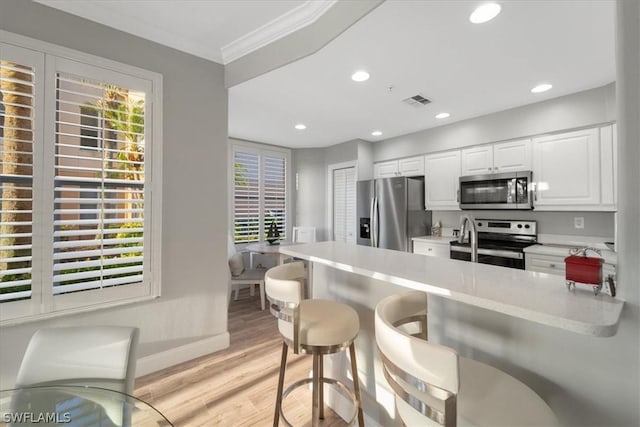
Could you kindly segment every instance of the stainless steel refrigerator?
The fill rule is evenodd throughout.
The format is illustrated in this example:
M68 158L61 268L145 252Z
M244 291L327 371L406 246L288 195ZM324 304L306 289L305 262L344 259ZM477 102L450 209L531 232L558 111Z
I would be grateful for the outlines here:
M424 177L393 177L357 182L357 190L358 244L404 251L412 251L411 238L430 234L432 219L432 211L425 211L424 194Z

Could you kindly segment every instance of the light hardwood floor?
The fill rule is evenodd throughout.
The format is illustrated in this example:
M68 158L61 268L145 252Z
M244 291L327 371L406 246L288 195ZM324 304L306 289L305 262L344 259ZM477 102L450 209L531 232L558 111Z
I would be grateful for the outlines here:
M229 309L229 328L232 345L227 349L136 379L135 395L158 409L176 426L272 426L282 342L275 319L268 310L260 311L259 296L251 297L248 290L243 290L238 301L231 301ZM311 425L311 392L304 388L300 388L291 394L285 402L284 409L288 419L296 426ZM295 355L289 350L285 380L285 387L294 381L308 376L311 369L311 356ZM337 415L327 408L322 426L341 426L345 424Z

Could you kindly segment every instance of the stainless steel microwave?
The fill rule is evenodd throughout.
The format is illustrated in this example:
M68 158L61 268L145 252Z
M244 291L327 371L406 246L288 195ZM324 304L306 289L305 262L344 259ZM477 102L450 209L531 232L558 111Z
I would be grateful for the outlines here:
M460 177L460 208L469 210L474 209L518 209L522 210L533 209L533 192L532 171L519 171L517 172L512 172L493 174L465 176Z

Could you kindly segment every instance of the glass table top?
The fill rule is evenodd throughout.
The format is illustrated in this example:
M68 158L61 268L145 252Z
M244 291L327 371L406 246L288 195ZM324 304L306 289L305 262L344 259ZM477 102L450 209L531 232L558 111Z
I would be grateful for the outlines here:
M173 425L159 411L149 404L132 396L117 391L94 387L78 386L41 386L37 387L4 390L0 390L0 427L37 426L96 427L164 427Z

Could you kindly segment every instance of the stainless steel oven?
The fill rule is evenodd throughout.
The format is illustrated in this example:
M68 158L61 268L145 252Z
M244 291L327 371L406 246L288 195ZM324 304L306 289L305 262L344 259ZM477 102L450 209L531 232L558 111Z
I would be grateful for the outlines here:
M518 172L512 172L495 174L464 176L459 178L460 186L460 209L520 209L522 210L533 209L533 194L532 171L520 171Z
M478 233L478 262L482 263L525 270L524 248L537 243L536 221L494 220L476 219L476 226ZM471 249L469 241L462 242L452 241L450 245L450 259L471 261Z

